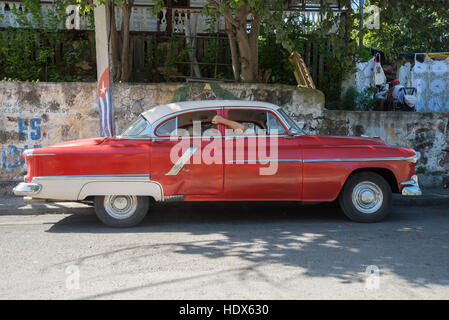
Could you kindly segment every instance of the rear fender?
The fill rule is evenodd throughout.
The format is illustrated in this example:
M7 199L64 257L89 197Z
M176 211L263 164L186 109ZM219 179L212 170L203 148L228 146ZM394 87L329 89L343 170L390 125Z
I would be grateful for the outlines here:
M146 181L112 182L100 181L98 182L90 182L85 184L80 191L78 196L78 200L83 200L89 196L121 195L148 196L153 197L155 201L163 201L163 193L162 186L158 182L152 181Z

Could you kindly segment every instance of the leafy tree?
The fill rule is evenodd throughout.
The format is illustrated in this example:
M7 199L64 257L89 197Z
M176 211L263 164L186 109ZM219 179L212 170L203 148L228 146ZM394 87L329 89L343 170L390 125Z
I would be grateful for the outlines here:
M80 6L81 12L85 13L89 12L93 13L95 7L99 5L106 5L106 10L110 13L111 31L110 40L112 60L112 78L125 82L129 81L132 73L132 53L130 33L130 21L134 0L75 0ZM121 8L122 14L122 23L119 31L116 26L115 13L115 8L117 7ZM156 5L154 12L160 8Z
M397 0L393 1L381 0L372 0L366 4L369 5L374 4L380 8L380 29L368 30L364 37L364 44L371 47L381 50L386 53L390 60L397 60L399 52L445 52L449 51L449 0Z
M88 41L82 39L78 40L73 38L73 34L68 33L61 29L67 17L65 9L70 2L63 0L56 0L53 6L45 16L41 10L40 0L23 0L19 6L11 6L10 11L15 15L19 28L8 27L0 31L0 78L22 81L42 80L47 81L77 81L81 78L75 74L75 65L83 60L84 55L88 49Z
M208 4L204 9L206 14L216 17L223 16L225 21L225 27L228 37L231 54L234 78L238 81L249 82L255 82L260 81L258 57L258 43L261 24L263 20L269 21L274 25L282 20L282 13L287 6L288 1L282 0L208 0ZM164 4L164 0L155 0L155 11L160 10Z
M259 74L258 45L261 24L264 19L273 25L282 20L282 13L286 9L288 2L279 0L208 0L209 4L206 8L206 12L210 14L220 15L224 17L225 21L225 27L229 40L234 76L236 80L241 80L244 82L259 82L261 78Z

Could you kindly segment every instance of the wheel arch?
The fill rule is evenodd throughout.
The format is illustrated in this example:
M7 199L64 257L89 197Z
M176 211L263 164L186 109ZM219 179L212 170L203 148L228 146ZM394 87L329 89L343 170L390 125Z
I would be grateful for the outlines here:
M364 168L359 168L354 170L349 174L345 180L345 182L340 190L339 195L340 195L342 191L344 186L350 178L356 174L363 172L372 172L377 174L384 178L390 186L393 193L399 193L399 191L397 179L395 175L392 170L386 168L378 167L368 167Z
M152 181L145 182L141 181L116 181L112 182L100 181L92 181L94 182L89 182L83 185L78 195L78 201L83 200L95 196L118 195L124 195L147 196L151 198L155 201L163 201L164 199L162 186L158 182Z

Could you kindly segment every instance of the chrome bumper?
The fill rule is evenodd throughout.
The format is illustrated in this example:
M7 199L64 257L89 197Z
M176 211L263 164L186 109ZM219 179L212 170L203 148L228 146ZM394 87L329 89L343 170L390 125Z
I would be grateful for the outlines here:
M419 188L418 177L415 175L413 175L409 181L405 181L400 183L401 186L405 186L402 190L402 195L405 196L421 196L422 194L420 187Z
M16 186L13 190L13 191L16 196L29 196L38 194L41 190L42 186L40 184L34 183L27 183L23 182Z

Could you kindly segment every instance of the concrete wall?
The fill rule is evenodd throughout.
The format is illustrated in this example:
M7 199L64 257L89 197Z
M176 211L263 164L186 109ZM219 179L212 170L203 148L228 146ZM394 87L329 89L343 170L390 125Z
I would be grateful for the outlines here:
M449 149L449 113L423 113L401 112L381 112L377 111L369 112L341 111L324 111L323 118L315 132L324 135L361 136L359 135L378 136L391 145L412 148L420 152L422 157L417 166L421 184L430 187L438 187L442 186L443 179L449 178L449 152L442 152L442 149Z
M116 110L117 130L119 132L140 113L156 105L182 100L221 99L237 98L241 99L267 101L280 105L287 111L306 133L329 135L378 135L392 145L413 147L424 155L418 167L426 185L440 186L444 171L449 174L449 154L440 152L442 148L449 148L448 124L449 114L433 113L350 112L324 111L324 96L320 91L280 85L204 84L183 84L114 84L113 102ZM96 83L28 83L0 82L0 181L20 180L26 171L26 166L21 156L24 149L50 145L58 142L98 136L98 117L96 89Z

